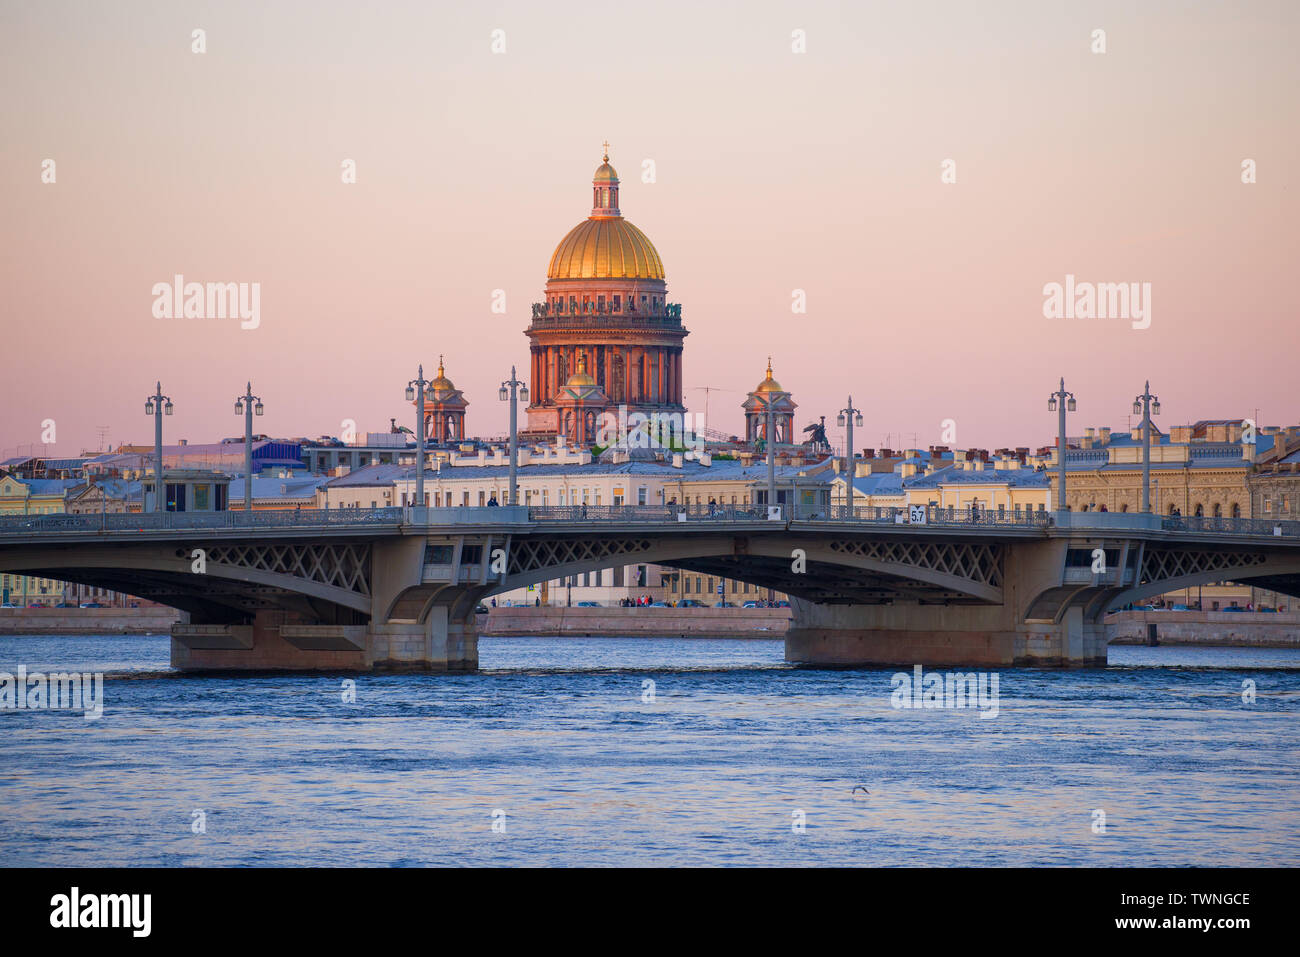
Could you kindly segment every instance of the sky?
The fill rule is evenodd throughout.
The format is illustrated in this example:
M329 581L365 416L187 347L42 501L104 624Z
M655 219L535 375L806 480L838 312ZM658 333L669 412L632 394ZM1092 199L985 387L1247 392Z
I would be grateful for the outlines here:
M1057 428L1045 401L1062 376L1079 403L1068 427L1126 426L1145 379L1162 401L1161 428L1208 418L1253 417L1263 426L1299 423L1296 266L1300 5L1293 2L833 2L481 3L0 0L0 453L68 454L154 438L143 404L159 379L176 406L164 439L203 442L243 433L233 402L249 379L267 409L256 429L278 437L337 434L349 418L363 434L414 418L402 394L421 362L429 373L445 353L447 373L469 399L468 434L504 434L508 409L495 395L513 365L528 370L527 325L555 244L590 211L590 182L605 140L621 177L621 212L655 242L686 325L685 400L716 429L740 432L744 395L762 379L767 357L799 406L795 427L837 414L850 396L865 418L856 446L1046 446ZM153 288L179 273L189 281L259 283L261 320L155 318ZM1045 317L1045 287L1076 281L1150 288L1149 319ZM494 290L505 290L506 313L493 313Z

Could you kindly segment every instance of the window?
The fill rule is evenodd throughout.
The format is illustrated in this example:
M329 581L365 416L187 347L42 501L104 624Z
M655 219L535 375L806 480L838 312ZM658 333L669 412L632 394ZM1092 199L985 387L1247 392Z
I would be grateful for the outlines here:
M486 493L483 489L478 492L478 504L481 508L486 505Z
M476 565L481 563L483 548L481 544L466 544L462 546L461 561L462 564L472 564Z
M196 484L194 487L194 510L209 510L211 507L211 486L207 484Z
M468 490L464 490L462 494L462 506L468 507L470 500L470 494Z
M444 565L451 564L453 557L454 547L448 543L443 545L426 545L424 564Z
M643 506L648 504L647 487L639 487L637 495L637 504Z

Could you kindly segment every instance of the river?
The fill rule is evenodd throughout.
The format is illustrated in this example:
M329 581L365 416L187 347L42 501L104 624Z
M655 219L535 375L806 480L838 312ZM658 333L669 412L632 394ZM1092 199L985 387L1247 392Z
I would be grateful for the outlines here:
M797 865L1064 865L1145 866L1300 865L1300 650L1112 646L1107 670L999 670L996 717L972 708L903 709L891 706L892 670L806 671L784 665L780 640L484 638L480 642L480 673L465 675L356 675L353 703L342 675L185 676L169 671L167 636L0 637L0 670L105 672L103 715L94 721L75 711L0 709L0 836L6 865ZM1254 682L1255 701L1242 700L1246 682Z

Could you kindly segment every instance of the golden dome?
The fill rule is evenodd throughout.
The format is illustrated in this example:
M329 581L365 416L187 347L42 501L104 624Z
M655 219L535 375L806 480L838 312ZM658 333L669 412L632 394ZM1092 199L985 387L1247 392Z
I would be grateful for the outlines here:
M635 226L621 217L588 218L574 227L558 245L551 259L547 274L547 279L619 279L623 278L665 280L665 271L659 255L650 240Z
M780 393L784 391L778 382L773 378L770 358L769 356L766 377L758 386L754 391L757 393Z
M593 183L618 183L619 181L616 170L608 163L608 157L605 157L606 161L598 168L593 179Z
M596 386L595 380L587 373L586 364L586 354L580 352L578 357L577 366L577 370L568 380L565 387L571 389L591 388Z
M440 355L440 360L437 377L429 383L430 390L439 391L454 391L454 384L445 375L443 363L443 356Z

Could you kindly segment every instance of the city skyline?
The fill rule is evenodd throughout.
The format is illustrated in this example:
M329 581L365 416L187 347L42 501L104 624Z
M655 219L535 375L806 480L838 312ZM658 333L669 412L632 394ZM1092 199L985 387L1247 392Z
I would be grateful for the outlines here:
M88 11L65 24L58 4L6 13L3 97L10 130L0 156L11 247L2 264L11 359L1 392L0 446L39 446L45 419L57 423L56 455L107 446L151 441L140 403L158 379L177 405L164 439L202 441L241 433L229 404L250 378L267 405L258 430L274 436L336 435L347 418L364 434L413 417L403 383L445 354L448 374L470 401L468 435L502 435L508 410L491 397L511 366L528 369L526 326L556 242L585 214L585 182L606 138L623 178L623 212L655 240L690 337L684 372L687 407L708 412L712 429L742 434L741 404L773 352L777 376L800 403L797 431L854 396L866 417L856 445L987 447L1052 444L1056 425L1041 399L1062 374L1080 401L1070 432L1131 422L1131 398L1148 378L1165 403L1159 427L1234 416L1282 426L1300 419L1287 375L1296 293L1286 281L1287 225L1299 211L1285 176L1298 134L1286 123L1298 70L1285 43L1298 14L1282 4L1259 4L1245 21L1217 3L1131 11L1120 5L1060 14L1026 5L974 12L953 4L929 20L898 12L755 6L739 24L720 11L667 4L651 20L611 10L602 23L621 37L617 53L603 49L581 15L557 22L523 6L439 21L425 33L418 6L387 10L170 6L126 33L108 11ZM153 318L153 286L178 274L200 282L260 283L261 321ZM1151 327L1114 319L1044 319L1044 287L1066 281L1151 284ZM555 91L588 80L580 109L552 109ZM844 83L861 90L862 123L845 122ZM626 76L641 75L655 92L643 102L626 93ZM122 66L146 53L156 72L145 77ZM1106 29L1106 53L1089 50L1096 28ZM1242 183L1243 160L1258 163L1257 182ZM205 30L206 52L191 52L192 29ZM807 314L790 312L796 289L806 294ZM56 160L56 182L41 182L45 159ZM355 161L356 183L342 183L340 166ZM793 52L793 30L806 31L806 53ZM496 290L505 290L506 313L491 311ZM719 92L702 105L690 89Z

